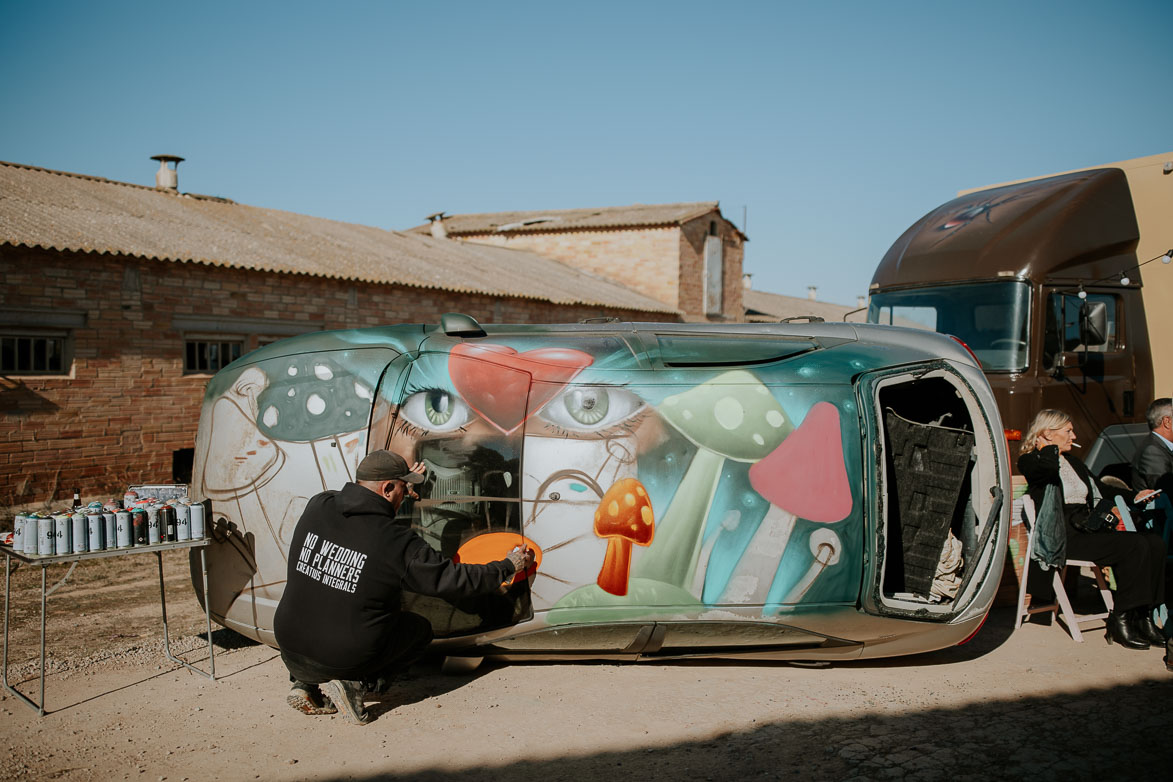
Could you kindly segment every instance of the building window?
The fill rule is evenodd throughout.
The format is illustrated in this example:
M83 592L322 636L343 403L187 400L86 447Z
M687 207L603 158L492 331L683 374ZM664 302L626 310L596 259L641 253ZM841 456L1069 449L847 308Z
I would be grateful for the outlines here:
M237 339L186 339L185 344L185 354L184 373L215 373L242 355L243 340Z
M8 334L0 336L0 373L7 374L63 375L68 373L69 364L66 360L66 337L62 335L35 335Z
M704 312L708 315L720 315L723 310L723 285L724 269L723 246L722 239L717 236L708 236L705 241L703 262L705 283L704 294Z

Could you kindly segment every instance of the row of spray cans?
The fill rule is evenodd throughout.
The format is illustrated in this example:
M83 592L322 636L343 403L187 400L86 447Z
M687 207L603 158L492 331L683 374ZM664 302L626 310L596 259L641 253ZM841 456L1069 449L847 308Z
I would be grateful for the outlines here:
M154 498L140 498L128 491L122 503L112 500L108 503L92 502L88 506L51 514L30 513L18 515L15 521L13 549L28 556L50 556L132 548L179 541L200 540L206 536L205 507L186 499L160 501Z

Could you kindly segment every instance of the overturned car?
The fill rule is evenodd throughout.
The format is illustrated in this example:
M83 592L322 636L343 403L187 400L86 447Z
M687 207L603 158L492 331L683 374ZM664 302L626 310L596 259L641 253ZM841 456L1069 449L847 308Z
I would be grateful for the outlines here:
M699 656L808 660L850 659L922 652L960 643L977 630L993 600L1002 571L1009 520L1007 449L994 401L976 359L954 339L923 331L854 324L670 324L482 325L453 313L436 325L397 326L307 334L257 349L219 372L208 385L197 441L192 497L208 504L214 541L208 550L209 594L193 579L218 623L273 646L272 619L286 579L289 539L309 497L352 480L357 462L369 451L386 448L428 465L420 500L400 508L401 517L442 554L466 562L494 561L523 541L536 552L536 570L498 594L459 604L405 592L405 608L430 620L438 650L452 658L664 659Z

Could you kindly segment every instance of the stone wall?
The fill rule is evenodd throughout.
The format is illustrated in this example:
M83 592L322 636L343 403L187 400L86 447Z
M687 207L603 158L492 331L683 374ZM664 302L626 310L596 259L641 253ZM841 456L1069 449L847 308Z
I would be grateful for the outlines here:
M740 322L744 320L742 271L744 254L744 245L740 235L733 226L713 213L691 221L682 226L679 245L680 307L690 321ZM707 315L704 311L704 291L705 281L704 258L704 245L711 228L715 228L717 236L721 237L723 249L724 266L721 315Z
M679 308L679 287L678 250L680 242L680 230L676 226L625 230L606 229L560 233L555 232L461 235L461 240L528 250L542 256L560 261L570 266L619 282L644 295L674 308Z
M741 322L744 318L741 292L742 288L743 240L735 228L715 211L680 226L629 229L613 228L567 232L554 231L510 233L462 234L459 240L524 249L624 284L644 295L683 311L686 321ZM710 230L710 223L714 223L723 244L725 261L722 312L719 317L704 314L704 241Z

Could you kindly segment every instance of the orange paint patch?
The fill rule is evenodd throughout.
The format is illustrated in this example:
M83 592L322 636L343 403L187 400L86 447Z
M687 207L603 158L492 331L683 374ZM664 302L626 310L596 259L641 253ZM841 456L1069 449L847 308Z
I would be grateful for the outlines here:
M491 532L478 535L462 544L453 558L455 562L469 564L485 564L505 559L511 550L520 545L524 545L535 552L535 562L525 577L537 572L542 560L542 551L537 544L518 533ZM523 574L519 573L514 579L515 584Z

